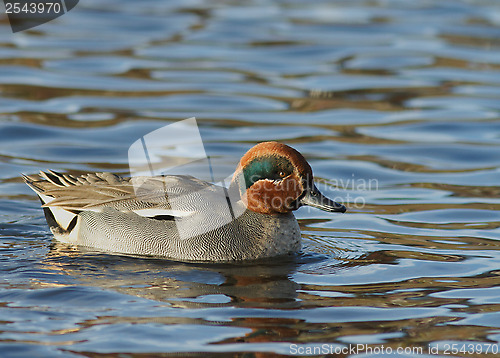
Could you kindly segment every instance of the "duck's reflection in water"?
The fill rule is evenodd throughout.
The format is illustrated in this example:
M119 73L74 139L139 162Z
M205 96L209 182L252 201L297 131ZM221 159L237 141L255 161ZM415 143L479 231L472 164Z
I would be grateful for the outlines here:
M301 286L289 278L305 259L299 255L295 255L251 262L225 263L212 263L178 262L160 258L121 256L77 248L73 248L61 243L54 242L43 263L47 269L66 275L72 284L91 285L161 302L167 302L176 307L204 307L230 305L254 307L291 308L299 306L296 295Z

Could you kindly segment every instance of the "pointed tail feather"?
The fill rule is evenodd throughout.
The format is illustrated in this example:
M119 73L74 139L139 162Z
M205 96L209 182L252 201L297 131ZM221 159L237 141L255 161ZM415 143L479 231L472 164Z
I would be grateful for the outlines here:
M56 207L52 207L45 205L55 199L54 197L43 194L47 191L40 185L36 184L42 182L49 176L52 180L48 179L52 183L61 186L56 181L57 177L51 172L50 174L41 178L22 174L22 177L25 182L38 196L41 201L46 220L52 230L62 231L66 232L71 231L76 224L77 218L77 213Z

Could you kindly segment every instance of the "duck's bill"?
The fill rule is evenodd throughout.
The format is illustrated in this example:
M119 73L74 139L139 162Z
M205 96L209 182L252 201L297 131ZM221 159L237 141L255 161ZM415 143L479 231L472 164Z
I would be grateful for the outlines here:
M310 189L307 189L305 194L300 200L300 205L306 205L310 206L329 212L339 212L343 213L347 210L345 206L334 201L326 197L314 186Z

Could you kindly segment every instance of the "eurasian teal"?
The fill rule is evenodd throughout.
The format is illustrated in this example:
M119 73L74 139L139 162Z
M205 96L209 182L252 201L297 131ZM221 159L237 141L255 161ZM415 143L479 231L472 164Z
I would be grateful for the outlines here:
M189 176L170 175L161 177L125 178L109 173L99 173L76 176L49 171L36 176L23 176L25 181L40 197L47 222L54 236L60 241L117 253L158 256L179 260L210 261L225 261L248 260L288 254L299 251L301 247L301 236L298 224L292 212L301 206L308 205L329 212L345 212L346 208L322 195L314 184L312 170L305 158L295 149L277 142L263 142L250 149L241 159L228 189L211 184ZM136 191L140 186L141 194Z

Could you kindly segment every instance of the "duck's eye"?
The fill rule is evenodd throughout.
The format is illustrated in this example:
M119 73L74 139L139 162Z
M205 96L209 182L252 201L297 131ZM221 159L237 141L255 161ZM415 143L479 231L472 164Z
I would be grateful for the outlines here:
M284 171L280 171L279 173L279 177L284 178L286 175Z

